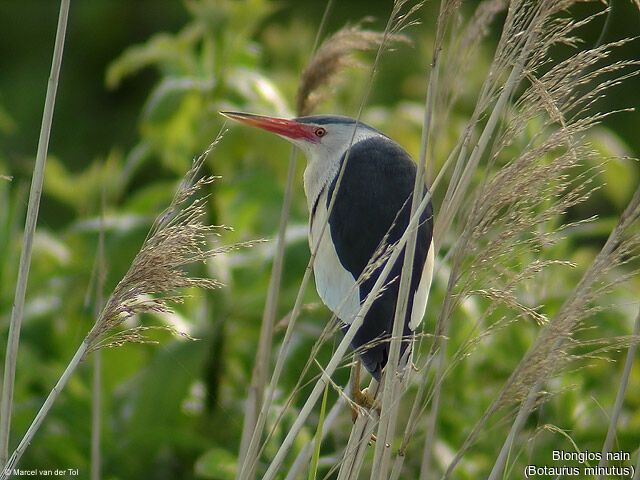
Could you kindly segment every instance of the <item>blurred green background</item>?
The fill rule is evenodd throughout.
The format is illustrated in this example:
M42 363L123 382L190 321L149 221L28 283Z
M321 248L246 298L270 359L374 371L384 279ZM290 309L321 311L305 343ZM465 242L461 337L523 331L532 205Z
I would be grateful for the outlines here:
M191 162L217 135L224 123L217 111L227 109L291 116L300 72L307 63L325 6L323 2L247 0L133 1L72 2L32 267L19 357L11 443L14 447L91 324L96 294L88 289L96 254L102 193L106 194L106 296L122 276L144 239L153 218L171 201L174 189ZM145 323L173 322L201 340L192 343L158 334L159 345L130 345L103 353L103 478L232 478L242 425L243 404L255 353L273 253L271 243L222 257L194 271L220 279L228 286L211 294L195 290L173 318L146 318ZM11 183L0 179L0 329L5 339L12 305L30 177L32 173L55 34L59 2L0 0L0 174L13 176ZM211 187L210 222L235 227L218 240L223 243L276 236L290 149L285 142L249 128L230 126L230 131L208 160L207 171L224 177ZM420 24L403 32L414 41L383 57L363 119L402 143L415 158L418 152L427 67L429 63L437 1L420 10ZM475 419L504 380L528 346L535 326L497 337L501 344L462 364L442 404L458 406L443 415L441 449L456 449L471 419ZM91 369L85 364L75 375L22 461L24 468L79 468L81 479L89 476ZM606 409L611 406L622 364L594 360L591 365L562 379L567 390L548 408L567 420L582 449L599 450L606 427ZM639 166L631 160L609 162L601 176L602 188L586 203L568 213L571 219L600 216L593 228L573 240L563 255L583 266L591 259L640 180ZM283 318L290 310L307 260L306 205L299 180L296 187L278 317ZM606 119L590 138L605 154L640 156L639 113L625 112ZM452 145L468 117L500 32L496 21L447 128L442 154ZM368 69L348 68L317 111L356 116L369 74ZM324 34L371 17L365 28L383 29L390 9L388 2L334 2ZM607 299L612 308L598 316L599 325L611 336L629 334L640 287L636 279ZM298 327L290 365L301 365L329 315L311 287L306 291L307 308ZM627 451L639 442L640 373L636 367L619 441ZM618 1L605 40L616 40L639 32L640 16L631 3ZM593 108L609 110L640 106L640 82L633 77ZM460 469L459 478L469 478L493 460L498 439L488 439ZM330 437L325 454L339 449L348 436L350 420L345 414L343 432ZM604 18L580 30L587 46L596 44ZM616 58L640 60L638 41L615 50ZM545 432L540 444L570 448L564 436ZM298 369L290 368L283 380L283 392L297 381ZM598 9L597 3L581 5L572 12L581 18ZM420 445L416 445L415 460L407 462L409 472L419 469ZM277 439L296 415L291 410L276 433ZM358 54L358 61L371 63L374 53ZM433 297L436 302L446 285L435 284ZM567 286L579 276L579 271L567 274ZM552 51L557 59L567 55L566 48ZM347 370L338 372L338 381L346 384ZM467 2L464 9L470 13L478 2ZM303 159L299 159L297 177L301 180ZM319 356L328 359L331 344ZM608 356L620 361L623 351ZM312 426L300 438L314 435Z

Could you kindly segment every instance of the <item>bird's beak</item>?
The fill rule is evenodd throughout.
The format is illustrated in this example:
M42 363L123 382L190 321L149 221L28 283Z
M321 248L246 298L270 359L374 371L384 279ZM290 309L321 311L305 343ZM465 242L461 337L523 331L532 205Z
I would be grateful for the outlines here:
M314 132L317 127L307 124L300 123L293 120L279 118L239 112L230 112L227 111L219 113L227 118L274 133L292 140L304 139L313 142L317 142L318 138Z

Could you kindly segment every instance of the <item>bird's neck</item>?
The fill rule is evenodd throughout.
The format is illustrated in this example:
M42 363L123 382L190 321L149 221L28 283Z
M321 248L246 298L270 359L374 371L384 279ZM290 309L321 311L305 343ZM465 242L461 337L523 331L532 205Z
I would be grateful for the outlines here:
M312 213L312 210L323 189L329 185L339 173L342 163L343 157L349 149L349 144L354 145L362 141L372 137L380 136L380 133L367 127L360 127L355 134L347 129L344 133L344 142L336 144L333 148L327 148L320 153L310 150L305 152L307 159L307 164L304 174L304 188L309 212Z
M307 162L307 166L304 172L304 189L309 212L311 213L314 205L321 194L323 189L328 185L339 172L341 162L339 158L327 165L325 159L316 159L310 158Z

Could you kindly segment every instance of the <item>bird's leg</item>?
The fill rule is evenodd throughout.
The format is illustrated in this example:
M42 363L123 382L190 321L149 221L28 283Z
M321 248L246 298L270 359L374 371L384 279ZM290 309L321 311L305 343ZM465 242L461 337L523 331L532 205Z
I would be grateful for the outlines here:
M356 357L354 365L352 369L351 376L351 389L350 396L352 400L351 406L352 416L352 420L354 424L357 419L359 411L359 407L360 403L358 400L361 394L360 387L361 361Z
M362 392L360 388L361 362L360 359L356 358L354 367L352 371L351 398L353 402L351 407L352 413L352 419L355 424L356 420L361 407L368 409L375 408L380 415L380 404L375 399L375 391L373 396L366 387Z

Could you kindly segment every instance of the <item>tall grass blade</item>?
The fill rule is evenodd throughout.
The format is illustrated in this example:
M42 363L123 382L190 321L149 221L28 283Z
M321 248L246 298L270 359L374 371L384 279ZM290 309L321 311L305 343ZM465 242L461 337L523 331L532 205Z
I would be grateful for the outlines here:
M316 431L316 440L310 466L308 478L310 480L316 480L317 476L317 472L320 454L321 443L326 411L328 388L329 390L329 384L327 384L324 390L319 417L318 425Z
M264 392L269 376L269 367L271 356L273 329L276 317L286 244L285 237L290 211L291 201L293 197L293 182L295 177L296 161L296 150L292 148L289 164L287 179L278 234L276 242L276 248L263 316L259 340L259 344L246 403L243 428L239 458L239 465L249 464L256 466L255 448L252 452L252 457L246 457L250 450L250 443L254 436L261 434L263 427L258 424L259 413L264 402ZM253 468L248 477L253 478L255 473ZM237 475L241 474L243 469L239 467Z
M639 240L628 234L636 228L640 219L640 186L631 200L594 261L583 275L575 289L568 296L553 319L547 324L518 366L511 375L502 390L473 428L449 465L443 478L448 478L462 457L492 415L502 407L516 399L529 396L539 383L550 376L562 364L561 359L567 354L562 350L563 345L570 337L571 332L576 328L588 312L588 303L594 300L601 288L596 288L596 283L600 280L613 268L631 257L636 258L640 255L632 250Z
M33 439L39 428L51 409L55 401L66 385L71 376L87 352L89 347L89 340L86 338L79 347L60 378L49 394L21 441L10 457L0 475L0 480L5 480L11 477L13 472L19 461Z
M127 319L142 313L171 313L170 303L184 301L183 289L191 287L210 289L218 288L222 285L213 279L192 277L182 269L185 265L206 260L218 254L254 245L250 243L208 249L206 238L220 228L202 223L206 211L203 198L196 195L202 187L212 183L217 177L203 177L197 179L198 173L208 155L220 140L220 135L206 151L194 161L191 169L180 184L171 204L154 222L141 249L134 258L128 271L117 285L101 311L93 327L88 333L35 417L21 441L9 459L0 475L0 480L9 478L69 379L85 356L102 348L119 346L129 343L153 343L146 337L145 331L155 328L142 326L113 332ZM180 333L169 327L154 327L176 333Z
M101 408L102 386L102 359L101 350L94 353L93 362L92 406L91 449L91 471L90 476L91 480L99 480L101 473ZM100 227L97 254L97 266L96 271L97 275L95 305L95 318L99 319L99 313L103 306L103 300L104 284L106 280L106 274L104 244L104 221L106 209L106 191L103 187L102 193Z
M516 418L503 445L488 479L489 480L498 480L503 473L516 436L521 430L531 410L535 405L541 385L539 381L531 390L524 403L520 409Z
M633 333L634 341L628 350L618 392L616 398L607 433L602 449L602 457L599 463L600 468L607 466L607 453L609 453L613 445L618 421L622 408L629 380L637 349L638 336L640 335L640 308L635 319ZM600 474L599 479L602 478Z
M3 378L2 397L0 408L0 466L7 462L15 376L20 335L33 243L37 221L50 134L64 46L68 16L70 0L62 0L61 2L50 76L48 82L35 166L31 185L15 295L10 323Z
M303 73L302 87L298 93L298 108L307 114L318 99L311 99L312 89L330 81L337 72L339 67L348 63L343 59L356 50L366 50L378 47L372 70L372 74L366 88L357 118L359 119L371 89L373 74L376 70L382 52L390 41L404 40L403 36L391 32L394 17L391 16L383 33L364 31L358 27L342 29L322 44L317 53ZM259 445L264 426L278 381L283 368L292 336L294 326L302 306L303 296L311 274L316 252L312 250L309 262L306 268L280 349L272 377L247 450L247 455L241 463L236 478L240 480L249 480L258 459ZM275 474L274 463L279 464L297 433L293 436L288 436L267 471L267 475ZM330 215L348 158L347 151L328 209ZM315 404L324 386L326 380L322 377L316 385L318 397L313 392ZM306 417L298 416L290 433L300 428ZM304 414L308 416L313 406L309 400ZM320 233L321 238L328 224L325 220ZM343 350L339 357L333 356L336 362L340 361L346 349ZM337 362L328 374L330 376L337 366ZM354 329L351 338L356 334ZM352 134L355 135L356 126Z
M294 480L300 477L305 469L306 469L315 450L315 446L318 441L318 437L314 437L314 439L306 444L301 450L286 477L285 480ZM324 438L332 428L334 422L339 418L346 403L345 399L342 395L340 398L333 406L326 416L323 425L322 438Z
M276 241L276 251L271 273L263 317L259 341L259 345L246 404L238 462L240 466L237 470L236 479L253 478L255 474L255 466L257 462L257 440L261 437L264 426L260 422L260 412L264 410L265 401L264 392L269 376L269 368L272 346L272 335L276 316L286 244L285 239L286 227L289 219L296 165L296 150L292 147L278 235ZM316 51L329 13L333 4L333 0L328 0L321 22L316 35L312 52ZM303 114L304 104L299 104L298 109L298 114ZM243 478L248 464L251 468Z

